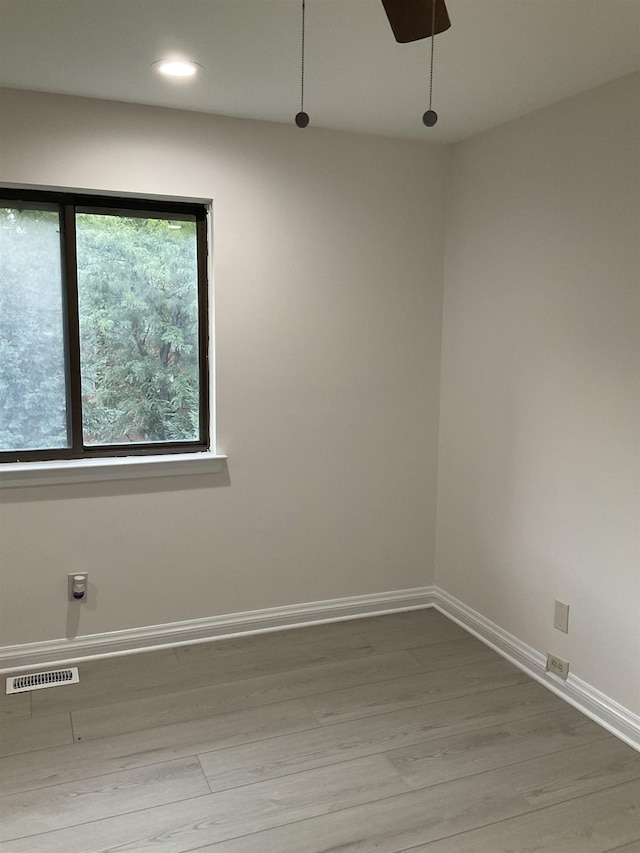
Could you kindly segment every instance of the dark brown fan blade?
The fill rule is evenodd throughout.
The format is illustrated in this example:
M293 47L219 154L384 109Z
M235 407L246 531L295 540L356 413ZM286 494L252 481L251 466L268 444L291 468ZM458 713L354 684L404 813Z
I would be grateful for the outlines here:
M430 37L432 33L433 2L435 4L435 35L450 28L451 24L444 0L382 0L390 24L397 42L406 43Z

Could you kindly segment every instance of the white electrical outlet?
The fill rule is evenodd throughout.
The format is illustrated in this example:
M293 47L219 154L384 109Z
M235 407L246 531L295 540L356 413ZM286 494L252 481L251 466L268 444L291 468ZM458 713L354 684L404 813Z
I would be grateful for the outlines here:
M554 674L564 680L566 680L569 672L569 663L551 654L547 654L547 661L546 670Z
M88 576L88 572L76 572L68 574L68 597L70 601L82 601L86 600L87 594Z
M555 602L554 623L554 627L562 632L567 633L569 628L568 624L569 620L569 605L556 600Z

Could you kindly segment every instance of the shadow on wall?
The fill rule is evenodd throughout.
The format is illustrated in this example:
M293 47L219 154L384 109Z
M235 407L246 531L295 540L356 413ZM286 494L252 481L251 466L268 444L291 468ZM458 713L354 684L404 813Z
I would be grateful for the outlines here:
M96 611L98 603L98 595L96 586L89 582L87 585L86 594L84 600L78 601L68 601L65 637L68 639L73 639L77 637L80 622L81 608L85 608L91 611Z
M223 468L217 473L195 474L164 477L143 477L136 479L101 481L83 483L30 486L0 490L0 505L44 501L56 501L68 499L86 499L190 491L230 486L231 483L227 460L223 460Z

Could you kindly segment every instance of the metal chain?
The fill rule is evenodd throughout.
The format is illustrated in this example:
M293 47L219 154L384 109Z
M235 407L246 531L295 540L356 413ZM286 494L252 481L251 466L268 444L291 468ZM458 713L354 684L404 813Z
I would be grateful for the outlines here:
M301 112L304 112L304 86L305 64L305 0L302 0L302 27L301 50Z
M433 80L434 56L435 29L436 13L436 0L432 0L432 17L431 40L430 72L429 87L429 112L432 108Z

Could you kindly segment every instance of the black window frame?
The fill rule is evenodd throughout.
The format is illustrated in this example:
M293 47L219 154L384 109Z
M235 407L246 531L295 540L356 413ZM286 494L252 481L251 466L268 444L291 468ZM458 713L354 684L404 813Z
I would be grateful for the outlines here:
M64 349L66 372L66 398L67 432L70 442L69 447L31 450L0 451L0 463L137 457L205 452L210 450L209 327L208 266L208 206L203 203L159 200L142 197L126 197L75 192L9 188L0 186L0 203L10 202L27 207L35 202L58 205L60 228L61 274ZM197 440L117 444L85 445L83 439L82 402L75 218L77 208L96 208L118 212L154 213L158 218L195 217L196 226L198 307L199 403L199 436Z

